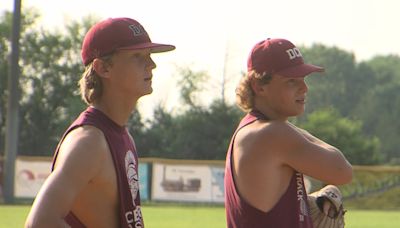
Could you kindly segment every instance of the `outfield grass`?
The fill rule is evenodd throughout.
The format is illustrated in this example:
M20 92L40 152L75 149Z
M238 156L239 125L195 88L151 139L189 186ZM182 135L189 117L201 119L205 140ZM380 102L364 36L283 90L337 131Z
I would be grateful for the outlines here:
M18 228L23 227L24 221L29 211L30 207L28 206L14 206L0 205L0 228Z
M205 206L190 206L168 205L143 205L143 212L146 228L189 228L201 228L205 227L210 228L225 228L225 212L222 206L214 206L209 207ZM354 210L349 210L346 215L346 228L395 228L399 227L400 221L400 211L376 211ZM30 207L28 206L10 206L0 205L0 228L15 228L22 227Z
M376 211L354 210L349 210L346 214L345 219L346 217L346 227L353 228L396 228L400 227L400 211Z

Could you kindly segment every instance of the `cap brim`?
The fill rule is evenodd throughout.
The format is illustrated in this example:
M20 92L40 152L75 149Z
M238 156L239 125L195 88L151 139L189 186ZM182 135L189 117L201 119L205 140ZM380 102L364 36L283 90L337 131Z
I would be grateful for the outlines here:
M324 72L324 69L325 68L310 64L301 64L276 72L276 74L287 77L304 77L312 73L317 72Z
M158 53L171 51L175 49L175 46L166 44L162 44L149 42L147 43L143 43L135 45L124 47L118 48L118 50L135 50L150 49L150 52L153 53Z

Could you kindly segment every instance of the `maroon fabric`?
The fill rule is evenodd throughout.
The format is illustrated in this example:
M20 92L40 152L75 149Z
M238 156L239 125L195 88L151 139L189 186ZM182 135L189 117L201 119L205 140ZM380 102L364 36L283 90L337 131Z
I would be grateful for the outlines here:
M309 207L307 201L307 196L303 180L303 176L301 173L295 172L292 177L289 185L286 191L274 207L268 212L264 212L252 206L243 199L237 191L232 170L232 165L231 158L233 151L233 142L238 131L245 126L248 125L261 118L265 118L261 113L255 112L251 112L243 118L233 136L227 153L225 175L225 202L227 225L228 228L265 228L269 227L274 228L313 228L309 212Z
M135 227L144 227L144 225L140 205L139 182L138 177L138 159L136 149L133 141L125 127L122 127L115 123L99 110L89 107L75 120L65 133L56 150L54 157L52 170L54 169L54 165L58 155L59 147L61 143L69 132L78 127L85 125L90 125L94 126L102 131L108 143L117 175L117 179L120 205L119 213L120 223L120 227L126 228ZM65 219L68 224L74 228L78 228L85 227L77 217L71 212Z
M64 219L69 226L71 226L71 228L86 228L86 226L71 212L64 218L66 219Z
M149 36L142 25L136 20L128 18L109 18L94 25L86 34L82 44L81 57L84 65L87 65L95 59L111 53L116 50L127 49L133 50L150 48L152 53L169 51L175 49L173 45L154 43L151 41Z
M294 44L287 40L283 39L267 39L256 44L251 51L248 60L247 66L249 71L253 70L260 74L264 73L271 74L277 74L288 77L303 77L311 73L316 72L321 72L325 70L321 67L310 64L305 64L302 55L300 51Z

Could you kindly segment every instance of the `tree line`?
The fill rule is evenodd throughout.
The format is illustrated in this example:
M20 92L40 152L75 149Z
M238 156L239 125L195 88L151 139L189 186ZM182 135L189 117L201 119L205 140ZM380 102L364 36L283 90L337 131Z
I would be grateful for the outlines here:
M309 47L300 47L307 62L326 67L326 72L321 76L306 77L309 87L308 101L305 114L291 120L315 135L340 148L353 164L400 164L399 151L396 144L400 131L398 117L400 113L400 97L398 93L400 86L400 57L395 55L377 56L367 61L357 62L354 55L337 47L328 47L322 44L315 44ZM85 107L79 96L77 82L83 70L80 58L80 47L83 36L91 25L96 21L94 17L87 17L79 22L75 21L65 26L65 31L47 31L34 25L39 15L35 10L25 10L22 20L20 46L20 90L21 96L20 105L18 155L51 156L59 139L67 127ZM178 71L180 79L179 86L183 110L176 114L169 113L162 105L158 105L154 110L152 119L144 120L138 111L129 120L128 129L133 134L141 157L157 157L185 159L223 160L233 132L244 113L234 105L216 97L209 105L199 105L198 91L208 86L207 71L197 72L192 71L183 65ZM5 127L8 73L9 69L10 41L12 14L6 11L0 18L0 157L4 152Z

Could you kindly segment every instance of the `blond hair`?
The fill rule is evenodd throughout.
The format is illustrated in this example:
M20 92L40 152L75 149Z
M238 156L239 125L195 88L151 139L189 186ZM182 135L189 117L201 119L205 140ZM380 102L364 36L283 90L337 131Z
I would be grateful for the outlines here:
M81 78L78 83L82 100L89 105L91 105L92 104L102 96L103 87L101 79L97 72L96 72L94 68L93 61L90 63L85 68L85 70L81 77ZM112 61L111 61L113 54L111 54L104 57L98 58L100 59L108 66L112 66Z
M253 90L251 85L251 81L254 80L259 84L262 85L266 84L270 82L272 78L271 74L264 73L260 74L253 70L244 75L240 81L235 91L236 93L236 103L243 111L248 112L254 109L254 98L255 94Z

